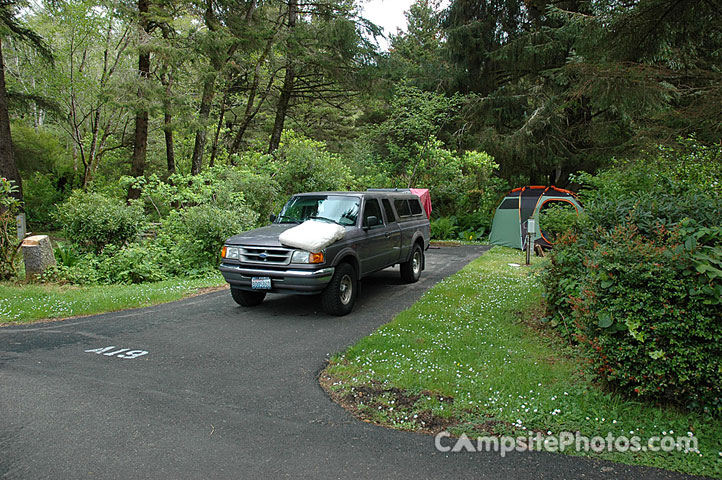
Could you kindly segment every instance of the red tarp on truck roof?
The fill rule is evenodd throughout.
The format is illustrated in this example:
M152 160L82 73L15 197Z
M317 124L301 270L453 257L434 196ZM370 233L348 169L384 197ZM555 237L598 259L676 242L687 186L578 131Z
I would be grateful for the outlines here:
M429 189L423 189L411 188L410 191L413 194L419 197L426 213L428 219L430 219L430 216L432 209L430 194Z

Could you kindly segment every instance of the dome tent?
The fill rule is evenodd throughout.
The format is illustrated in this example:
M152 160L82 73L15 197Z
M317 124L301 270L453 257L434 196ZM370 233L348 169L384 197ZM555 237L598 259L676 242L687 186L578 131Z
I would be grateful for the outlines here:
M505 246L519 249L523 249L525 245L527 232L527 223L530 218L538 219L539 213L544 206L554 202L567 203L572 205L578 213L582 209L573 192L552 186L527 186L512 190L505 196L496 210L490 235L490 244ZM551 247L552 243L545 237L537 223L537 232L534 239L534 244L544 247Z

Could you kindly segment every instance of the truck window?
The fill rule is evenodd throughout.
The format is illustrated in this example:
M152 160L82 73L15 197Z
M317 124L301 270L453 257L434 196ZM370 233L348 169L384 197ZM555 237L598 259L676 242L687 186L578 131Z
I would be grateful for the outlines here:
M394 202L394 203L396 210L400 217L410 216L411 214L409 206L407 200L397 199Z
M357 197L350 197L338 195L323 195L315 196L302 195L292 197L282 210L277 223L301 223L307 220L319 217L326 218L342 225L355 225L360 208L360 199Z
M422 213L422 208L419 200L417 199L415 200L409 200L409 204L411 209L411 213L414 215L418 215Z
M383 219L378 201L379 200L373 199L367 199L364 209L363 223L364 227L368 225L368 217L375 216L379 220L380 224L383 224Z
M396 218L392 208L391 205L390 201L387 199L383 199L382 201L385 213L386 213L387 221L390 223L395 222Z

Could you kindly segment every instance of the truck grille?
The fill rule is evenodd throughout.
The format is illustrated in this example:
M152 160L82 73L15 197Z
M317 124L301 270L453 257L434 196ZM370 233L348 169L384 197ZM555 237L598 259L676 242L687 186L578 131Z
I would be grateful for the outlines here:
M240 249L240 261L243 262L261 264L284 265L289 264L293 250L291 249L279 247L272 247L268 248L264 247L256 247L242 246Z

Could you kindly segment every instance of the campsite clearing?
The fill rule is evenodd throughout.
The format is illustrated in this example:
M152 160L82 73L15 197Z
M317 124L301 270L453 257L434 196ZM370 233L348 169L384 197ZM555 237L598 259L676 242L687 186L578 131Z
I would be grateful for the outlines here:
M699 448L671 452L633 451L615 451L599 453L569 450L564 453L602 458L624 463L659 467L676 471L722 478L721 450L722 423L699 415L629 400L601 390L586 377L576 352L550 332L540 320L541 288L535 276L536 268L543 260L536 258L532 268L512 265L522 263L522 252L497 247L430 290L418 303L344 352L333 357L328 368L321 375L321 381L333 398L361 419L397 429L434 433L448 429L453 435L502 435L523 436L539 433L552 436L567 432L578 432L586 436L639 437L645 446L654 437L669 436L680 441L694 436Z

